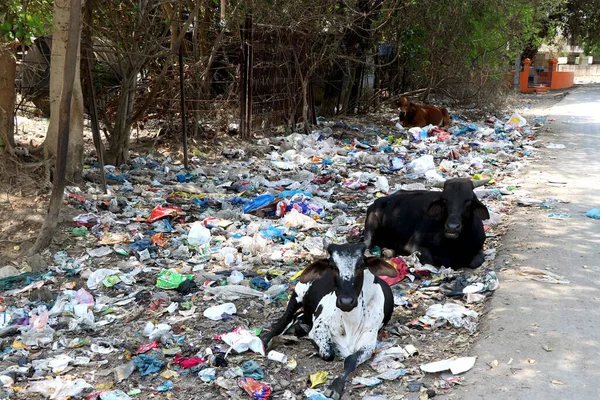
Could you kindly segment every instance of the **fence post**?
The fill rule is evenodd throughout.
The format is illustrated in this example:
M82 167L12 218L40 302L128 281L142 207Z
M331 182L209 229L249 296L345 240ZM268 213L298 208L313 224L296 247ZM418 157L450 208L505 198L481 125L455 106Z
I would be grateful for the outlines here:
M523 69L521 73L520 71L520 90L523 94L524 93L528 92L529 70L531 65L531 60L527 57L523 62Z
M252 25L252 14L248 13L246 16L245 24L241 31L242 61L241 65L240 78L240 135L244 138L250 136L252 127L252 94L253 72Z
M254 63L253 50L253 18L251 13L248 13L246 17L247 32L248 38L246 42L248 58L247 69L247 87L246 94L247 98L246 105L246 130L247 137L250 137L252 131L253 103L253 67Z
M184 81L183 49L183 45L180 45L178 55L179 70L180 88L180 97L181 117L183 140L183 144L184 166L187 171L188 167L188 144L186 116L185 96Z
M240 70L240 83L239 87L240 93L240 135L242 138L246 136L246 130L245 123L246 119L245 115L246 107L246 69L247 59L245 45L246 37L246 33L245 26L240 27L240 51L241 55Z

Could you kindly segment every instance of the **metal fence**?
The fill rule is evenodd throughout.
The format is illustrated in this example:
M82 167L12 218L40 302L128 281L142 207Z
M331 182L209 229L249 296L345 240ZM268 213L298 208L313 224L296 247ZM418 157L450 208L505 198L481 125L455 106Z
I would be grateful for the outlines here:
M213 41L220 44L212 49L209 62L195 51L192 37L186 37L182 44L184 85L187 128L191 135L208 135L215 130L236 130L238 124L242 135L265 134L293 129L302 116L303 105L302 78L308 57L308 45L303 34L284 27L277 27L254 24L250 14L239 31L215 31L210 33ZM52 37L40 37L22 53L19 61L18 90L25 101L18 106L21 112L32 112L32 102L44 116L49 116L49 84ZM117 106L115 93L119 91L122 77L116 64L116 53L106 41L96 40L90 45L93 56L93 74L100 120L113 118ZM147 116L141 124L142 128L151 119L157 120L160 127L167 132L177 133L182 130L181 105L181 93L176 57L172 68L168 72L167 78L146 112ZM136 102L142 102L154 84L151 77L157 73L161 60L157 60L152 67L153 71L145 70L140 73L136 87ZM311 120L315 119L312 103L309 107ZM82 69L85 63L85 58L88 53L82 53ZM308 93L307 100L312 102L312 95ZM82 81L85 86L84 74L82 70Z

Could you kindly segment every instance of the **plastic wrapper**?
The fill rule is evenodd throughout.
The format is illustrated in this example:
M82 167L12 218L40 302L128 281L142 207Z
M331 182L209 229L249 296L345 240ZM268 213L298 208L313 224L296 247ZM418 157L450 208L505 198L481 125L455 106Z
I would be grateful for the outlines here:
M264 347L262 342L259 337L248 331L242 327L239 327L230 332L221 335L221 340L230 346L232 350L236 351L238 354L250 350L263 356L265 355Z
M238 381L238 385L246 391L250 395L253 400L265 400L269 399L271 393L271 389L266 383L259 382L252 378L243 378Z

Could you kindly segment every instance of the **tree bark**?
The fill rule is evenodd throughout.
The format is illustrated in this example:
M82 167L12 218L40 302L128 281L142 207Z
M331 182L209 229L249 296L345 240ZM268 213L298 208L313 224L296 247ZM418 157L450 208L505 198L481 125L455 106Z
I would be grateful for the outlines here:
M73 85L73 91L70 106L70 131L68 147L66 179L72 182L77 182L81 180L83 165L83 99L79 67L80 61L79 51L81 24L81 1L77 2L79 10L71 10L72 3L70 0L55 0L53 14L53 24L54 22L51 59L50 88L51 117L46 139L43 145L47 148L49 156L58 157L58 146L59 118L54 117L59 115L59 111L61 99L61 90L63 90L63 74L66 67L66 52L68 45L76 46L75 74ZM68 43L70 11L75 11L79 14L76 37L72 39L76 44Z
M121 84L119 99L116 114L116 120L112 131L108 139L108 149L105 155L105 164L112 165L118 166L126 162L128 158L130 139L131 123L128 122L128 116L132 115L135 97L135 93L137 86L137 77L133 73L126 77Z
M14 125L15 91L15 83L16 61L12 47L6 46L0 46L0 148L8 146L14 146Z
M66 44L65 58L61 64L62 86L58 111L54 116L58 116L58 131L56 167L55 177L47 215L34 245L30 250L29 254L35 254L49 246L56 232L60 210L63 200L65 181L68 165L69 140L72 129L73 95L79 73L79 41L81 18L81 0L71 0L67 18L67 25L62 25L67 34L64 40ZM55 1L55 10L57 4L60 0Z

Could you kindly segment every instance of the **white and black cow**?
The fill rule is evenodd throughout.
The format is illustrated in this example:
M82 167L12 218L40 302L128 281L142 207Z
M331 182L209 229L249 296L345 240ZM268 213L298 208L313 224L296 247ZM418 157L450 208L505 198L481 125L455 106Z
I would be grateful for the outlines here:
M307 267L300 277L284 314L270 331L260 336L266 348L272 338L284 332L292 322L298 319L296 334L300 336L308 334L324 360L331 361L337 355L344 358L344 373L336 378L326 392L327 396L338 400L341 396L348 376L357 366L370 358L376 346L378 332L390 319L393 312L393 295L390 288L379 276L396 276L397 271L393 266L378 258L363 256L367 246L363 243L356 244L328 245L329 258L315 261Z

